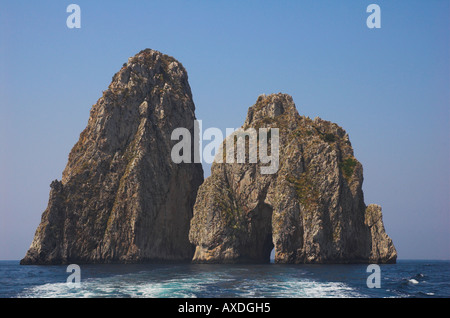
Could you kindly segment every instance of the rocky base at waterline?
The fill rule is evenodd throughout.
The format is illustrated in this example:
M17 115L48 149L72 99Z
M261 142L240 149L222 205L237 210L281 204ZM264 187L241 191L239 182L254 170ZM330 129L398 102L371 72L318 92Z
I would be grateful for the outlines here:
M173 262L189 262L193 255L193 248L188 239L189 225L198 187L203 181L203 170L201 164L174 164L170 156L173 145L171 134L175 128L185 127L193 134L195 115L195 109L186 71L182 65L173 58L156 51L147 49L132 57L114 77L108 89L92 108L87 126L71 151L61 181L54 181L51 185L49 202L30 248L20 264L101 263Z
M210 175L199 188L189 235L191 242L197 246L193 261L199 263L268 263L273 248L275 248L275 263L395 263L397 254L391 239L385 234L380 207L375 205L365 206L362 188L363 176L362 166L354 156L349 138L345 131L337 125L317 118L313 120L299 115L291 97L285 94L261 95L254 106L249 108L247 118L241 129L245 131L251 128L279 129L279 170L273 174L261 174L261 164L213 163ZM238 133L227 138L240 138Z

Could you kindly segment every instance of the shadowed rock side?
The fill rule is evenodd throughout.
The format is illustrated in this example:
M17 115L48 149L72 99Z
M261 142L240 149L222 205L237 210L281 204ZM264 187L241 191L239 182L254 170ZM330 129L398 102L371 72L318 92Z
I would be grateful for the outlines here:
M363 172L362 165L356 160L347 133L336 124L317 118L313 120L299 115L291 97L282 93L268 96L260 96L255 105L249 108L247 118L242 128L279 128L279 171L271 175L260 174L260 164L213 163L210 175L199 189L189 236L196 249L193 261L200 263L216 263L269 262L271 250L275 247L275 263L395 263L397 254L391 240L385 233L381 217L381 208L373 205L366 208L362 192Z
M198 187L203 181L203 171L200 164L174 164L170 157L172 145L176 142L171 140L171 132L178 127L186 127L193 133L195 107L193 102L187 74L183 66L173 58L155 51L147 49L132 57L113 78L112 82L99 100L92 108L88 124L70 153L68 163L63 173L62 181L54 181L51 185L49 204L43 215L31 246L21 264L97 263L163 261L191 261L193 254L193 248L188 239L189 225Z

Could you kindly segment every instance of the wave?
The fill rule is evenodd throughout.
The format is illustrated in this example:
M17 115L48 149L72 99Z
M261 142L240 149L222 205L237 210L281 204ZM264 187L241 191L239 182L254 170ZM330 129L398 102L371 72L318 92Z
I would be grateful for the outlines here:
M208 297L288 297L311 298L325 298L364 297L358 291L344 283L330 282L319 282L308 279L299 279L292 281L277 281L237 279L226 277L215 277L211 275L202 275L157 281L150 281L146 273L139 273L139 275L122 275L106 278L93 278L82 281L79 288L66 283L51 283L27 288L18 297L55 298L98 298L109 297L156 298L185 298Z
M408 282L412 284L419 284L419 282L415 279L409 279Z

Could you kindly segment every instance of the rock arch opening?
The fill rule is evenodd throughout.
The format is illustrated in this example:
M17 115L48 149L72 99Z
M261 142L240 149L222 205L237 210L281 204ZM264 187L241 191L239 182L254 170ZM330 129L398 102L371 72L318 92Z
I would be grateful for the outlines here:
M270 257L270 262L271 264L275 263L275 247L274 247L271 252Z
M260 263L270 263L271 259L271 253L274 248L272 237L272 217L273 209L269 204L261 203L251 212L250 231L250 235L248 243L246 247L248 257L248 261Z

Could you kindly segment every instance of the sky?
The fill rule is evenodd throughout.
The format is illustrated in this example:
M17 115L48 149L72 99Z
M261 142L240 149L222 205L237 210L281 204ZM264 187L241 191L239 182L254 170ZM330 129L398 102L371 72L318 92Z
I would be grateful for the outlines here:
M364 194L366 204L375 203L382 205L385 228L397 248L399 259L450 259L450 0L417 1L413 0L382 1L378 0L236 1L180 1L80 1L45 1L0 0L0 260L18 260L25 255L47 204L51 180L60 179L71 149L87 124L90 109L107 88L113 76L129 58L145 48L154 49L177 58L187 70L196 108L196 115L203 123L203 127L236 128L243 124L249 107L253 105L259 95L282 92L292 96L300 114L313 118L317 117L337 123L348 132L357 158L364 166ZM68 29L66 9L73 2L81 7L81 28ZM381 10L381 28L368 29L366 8L372 3L378 4ZM205 164L205 177L211 173Z

